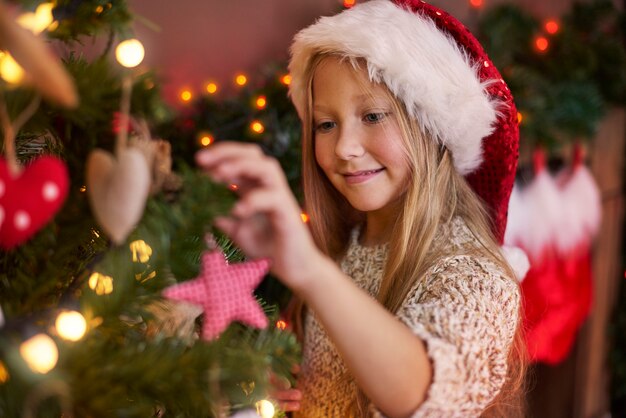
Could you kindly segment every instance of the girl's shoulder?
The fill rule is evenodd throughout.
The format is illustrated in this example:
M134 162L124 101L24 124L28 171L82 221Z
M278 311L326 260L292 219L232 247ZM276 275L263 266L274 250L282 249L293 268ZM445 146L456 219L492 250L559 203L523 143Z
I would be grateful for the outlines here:
M423 302L429 299L445 299L451 302L467 303L471 301L480 304L495 304L501 306L510 304L513 309L520 305L521 296L518 282L494 259L484 255L471 254L456 254L441 258L427 273L424 279L419 283L414 295L419 295L419 299Z

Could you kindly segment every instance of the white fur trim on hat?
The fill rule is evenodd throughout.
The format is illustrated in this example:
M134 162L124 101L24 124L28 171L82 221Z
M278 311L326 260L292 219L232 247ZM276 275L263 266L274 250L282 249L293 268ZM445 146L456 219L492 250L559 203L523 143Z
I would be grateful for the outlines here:
M366 60L370 80L386 84L393 94L404 103L410 116L417 120L423 131L428 132L438 141L450 150L456 169L463 175L468 174L479 166L482 160L482 139L493 133L499 102L488 95L486 88L491 81L481 82L477 67L452 37L439 30L430 18L398 6L387 0L373 0L358 5L334 16L320 18L317 22L297 34L292 45L289 69L292 79L290 95L298 112L302 118L307 93L304 76L312 56L318 53L331 53L353 58L362 58Z

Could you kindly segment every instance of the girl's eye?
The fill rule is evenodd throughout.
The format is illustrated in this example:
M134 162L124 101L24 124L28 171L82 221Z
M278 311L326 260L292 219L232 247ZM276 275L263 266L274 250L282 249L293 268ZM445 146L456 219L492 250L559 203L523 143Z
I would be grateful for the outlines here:
M382 121L388 114L389 113L381 112L375 112L371 113L367 113L363 118L365 122L370 123L378 123Z
M321 122L316 124L315 127L315 131L326 132L330 130L335 126L334 122L328 121L324 121L326 122Z

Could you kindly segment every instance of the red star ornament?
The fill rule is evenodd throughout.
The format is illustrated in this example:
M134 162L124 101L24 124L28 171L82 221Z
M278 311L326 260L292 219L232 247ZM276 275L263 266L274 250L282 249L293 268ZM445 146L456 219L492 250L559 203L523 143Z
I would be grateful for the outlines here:
M258 328L265 328L268 324L268 320L263 311L252 295L253 291L261 281L269 269L270 264L268 259L251 261L229 265L221 251L206 252L202 257L202 263L200 275L192 280L166 288L163 292L164 297L176 300L182 300L202 306L205 314L202 333L202 337L207 340L212 340L218 337L228 326L232 321L239 321Z

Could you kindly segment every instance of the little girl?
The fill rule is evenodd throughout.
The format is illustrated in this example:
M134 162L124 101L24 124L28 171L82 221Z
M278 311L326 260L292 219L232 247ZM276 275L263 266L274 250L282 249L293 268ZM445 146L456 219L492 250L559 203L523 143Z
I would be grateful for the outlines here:
M229 216L216 220L216 225L232 238L249 257L269 257L272 261L272 271L304 304L304 355L297 389L277 392L281 405L303 417L387 416L402 417L521 416L521 385L524 359L520 331L520 295L518 285L499 248L506 224L506 210L516 167L518 139L517 113L507 86L474 37L453 17L419 0L371 0L331 17L323 18L297 35L292 47L290 95L303 123L303 176L306 207L310 217L310 230L300 221L300 209L277 162L252 145L220 143L198 153L197 162L217 181L238 184L240 198Z

